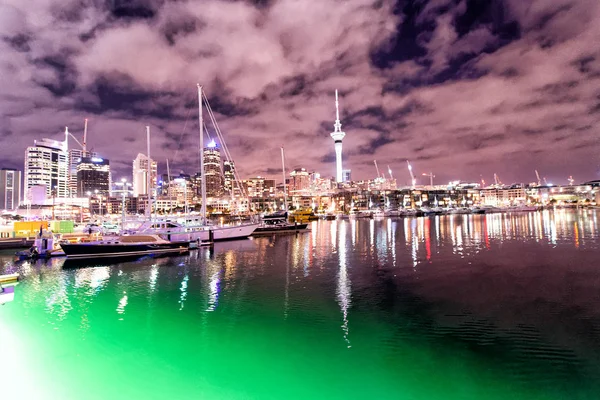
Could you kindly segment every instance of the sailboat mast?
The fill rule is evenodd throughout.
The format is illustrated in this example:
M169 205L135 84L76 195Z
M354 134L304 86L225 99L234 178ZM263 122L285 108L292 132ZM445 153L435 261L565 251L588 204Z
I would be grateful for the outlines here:
M287 196L286 181L285 162L284 153L284 149L285 148L281 147L282 168L283 174L283 181L284 201L284 209L287 213L288 206L287 208Z
M204 153L203 151L204 147L203 128L202 99L202 86L197 84L198 89L199 111L199 131L200 141L199 139L200 147L200 163L201 185L201 197L202 195L201 214L202 222L205 223L206 221L206 178L204 168L204 161L203 157Z
M170 178L170 174L169 161L167 157L166 161L167 171L167 183L169 203L169 213L171 213L172 205L171 203L172 199L172 191L170 186L171 184Z
M147 141L147 165L146 182L146 186L148 198L148 206L145 213L147 218L151 218L152 199L151 178L151 169L150 146L150 127L146 125Z

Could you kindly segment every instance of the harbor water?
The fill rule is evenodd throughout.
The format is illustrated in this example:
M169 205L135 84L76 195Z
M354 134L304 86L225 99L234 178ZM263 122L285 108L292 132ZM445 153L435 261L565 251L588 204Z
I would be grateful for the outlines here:
M14 300L0 306L0 397L20 399L463 399L600 399L600 212L592 210L549 210L536 212L478 215L451 215L414 218L314 221L308 233L225 242L180 256L142 259L114 264L57 259L15 262L8 250L0 253L0 274L19 272L22 280L14 289Z

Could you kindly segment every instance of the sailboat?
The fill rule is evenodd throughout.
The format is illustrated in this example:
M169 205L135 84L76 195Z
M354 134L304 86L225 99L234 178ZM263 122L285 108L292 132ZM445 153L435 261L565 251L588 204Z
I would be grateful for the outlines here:
M308 223L305 222L301 223L296 222L292 223L288 222L287 201L287 193L285 181L286 176L285 169L284 149L281 147L282 168L283 172L284 198L284 210L264 216L262 220L262 224L254 231L253 236L268 235L278 233L291 233L308 232Z
M260 223L241 223L237 225L223 226L215 226L207 224L206 213L206 183L204 165L204 158L203 105L203 99L206 99L208 107L208 101L202 91L202 86L198 85L199 124L200 150L200 170L202 175L201 184L201 191L202 199L200 219L197 223L190 221L189 226L194 227L199 225L211 230L213 241L230 240L245 238L250 236L258 227ZM211 110L207 107L213 123L218 134L220 133ZM226 148L221 137L221 141L226 152Z

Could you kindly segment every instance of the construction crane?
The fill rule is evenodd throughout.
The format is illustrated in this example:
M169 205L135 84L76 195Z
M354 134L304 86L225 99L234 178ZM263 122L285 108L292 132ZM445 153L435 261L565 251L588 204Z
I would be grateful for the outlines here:
M485 187L485 181L482 176L483 175L480 175L482 186L483 187Z
M84 130L83 143L80 142L72 133L68 131L68 127L65 127L65 134L70 137L82 148L84 155L84 157L87 152L86 142L87 138L87 124L88 120L86 117L85 121Z
M494 173L494 180L496 185L500 185L501 183L496 173Z
M409 173L411 177L411 186L414 188L416 185L416 180L412 171L412 167L409 161L407 159L407 162Z
M573 180L572 176L569 176L568 180L569 184L569 186L573 186L574 182L574 178Z
M535 172L537 179L538 186L541 186L541 181L540 176L537 170L535 170Z
M433 187L433 179L435 176L431 171L429 174L425 173L421 174L424 176L428 176L430 179L430 186Z
M374 160L374 163L376 168L377 174L377 178L379 178L381 176L380 171L377 164L376 160Z

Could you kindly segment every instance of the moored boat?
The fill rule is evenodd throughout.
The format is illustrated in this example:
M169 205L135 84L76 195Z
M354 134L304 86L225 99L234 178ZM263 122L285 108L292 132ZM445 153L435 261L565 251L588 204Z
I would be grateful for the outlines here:
M298 223L296 222L292 223L288 222L288 216L287 212L280 212L273 214L264 216L262 222L255 230L252 234L252 236L258 236L267 234L286 233L295 233L307 231L308 223Z
M68 258L116 257L125 256L150 255L156 255L172 253L181 253L189 251L189 242L185 241L173 242L163 239L157 235L131 235L129 236L122 236L95 241L82 243L61 243L61 246Z

